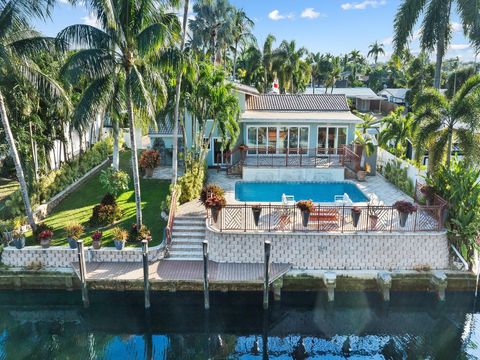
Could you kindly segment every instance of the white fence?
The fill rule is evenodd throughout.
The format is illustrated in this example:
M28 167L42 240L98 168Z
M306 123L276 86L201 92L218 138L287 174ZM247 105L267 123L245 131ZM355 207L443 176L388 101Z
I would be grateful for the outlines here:
M415 184L417 180L423 180L427 171L419 169L413 165L399 158L387 151L379 147L378 148L377 164L385 167L385 164L397 161L401 163L402 168L407 168L407 174L410 180Z

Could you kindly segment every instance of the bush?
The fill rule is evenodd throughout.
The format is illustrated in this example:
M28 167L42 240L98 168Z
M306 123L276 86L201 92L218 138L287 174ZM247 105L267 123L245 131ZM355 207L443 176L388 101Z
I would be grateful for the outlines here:
M381 172L386 179L408 195L413 197L415 187L413 181L409 179L408 175L407 168L403 168L401 162L397 160L398 161L392 161L387 163Z
M138 231L136 223L134 223L131 228L129 234L129 241L135 242L140 242L143 240L151 241L151 234L149 230L146 225L142 224L139 230Z
M117 205L109 205L99 204L94 207L92 211L92 215L89 221L90 226L107 225L112 225L115 221L120 219L122 215L121 210Z
M128 190L129 186L130 176L125 172L120 170L116 170L112 167L101 171L100 178L100 183L105 190L109 193L113 194L114 197L117 197L120 193Z
M160 156L158 151L156 150L146 150L142 152L140 160L139 159L139 164L142 169L153 169L159 165L160 163Z
M114 206L117 205L115 197L110 193L106 193L102 199L100 204L105 205L110 205Z
M202 163L192 160L190 155L187 154L185 160L185 174L178 179L177 185L179 188L179 202L182 204L189 201L196 199L201 195L201 191L203 187L205 180L206 172L206 164Z

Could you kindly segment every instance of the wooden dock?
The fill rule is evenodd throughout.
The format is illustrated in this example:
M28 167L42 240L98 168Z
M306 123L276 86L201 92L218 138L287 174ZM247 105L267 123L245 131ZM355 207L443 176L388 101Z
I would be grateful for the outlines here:
M163 260L152 262L149 266L149 279L151 283L158 282L194 282L203 283L203 261ZM221 263L213 261L209 261L209 280L211 284L231 284L238 283L259 285L263 283L263 263ZM141 263L123 262L111 263L113 262L86 262L86 282L117 281L122 282L129 281L136 282L143 281L143 269ZM289 264L271 263L270 270L269 282L272 283L281 277L290 270L291 266ZM71 263L78 277L79 271L78 263Z

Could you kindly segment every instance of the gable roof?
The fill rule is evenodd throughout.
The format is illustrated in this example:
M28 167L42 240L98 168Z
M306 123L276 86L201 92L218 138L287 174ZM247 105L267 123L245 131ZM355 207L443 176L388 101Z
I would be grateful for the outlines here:
M405 99L407 92L411 89L399 88L386 88L379 92L380 95L389 95L395 98L401 99Z
M233 86L236 91L250 95L258 96L260 94L256 88L243 84L235 82L231 82Z
M263 111L297 111L301 112L332 111L350 111L345 95L335 94L307 94L295 95L285 94L277 95L274 94L270 95L261 95L247 99L246 104L246 110Z

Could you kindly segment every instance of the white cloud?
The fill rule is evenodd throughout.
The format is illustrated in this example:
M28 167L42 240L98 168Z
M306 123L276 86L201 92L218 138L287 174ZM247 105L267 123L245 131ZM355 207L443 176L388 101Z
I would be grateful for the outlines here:
M351 2L342 4L341 7L344 10L363 10L369 7L376 8L384 5L387 3L386 0L366 0L362 2Z
M268 16L270 19L276 21L286 19L291 19L295 16L294 15L293 13L285 14L281 14L279 10L275 9L269 13Z
M321 13L314 10L314 8L305 8L301 14L301 17L304 18L313 19L318 18L321 14Z
M470 46L470 44L451 44L449 47L450 50L464 50L469 48Z
M387 45L391 45L393 42L393 36L388 36L390 37L384 38L381 42L382 44Z
M98 19L95 15L94 13L90 12L89 14L81 18L82 22L87 25L93 26L99 28L101 28L101 25Z
M455 22L453 22L450 24L453 32L458 32L463 31L463 27L461 23Z
M68 0L57 0L58 3L65 4L69 4Z

